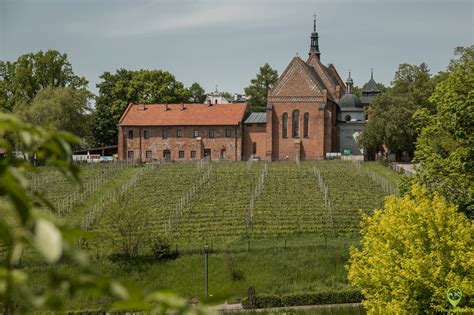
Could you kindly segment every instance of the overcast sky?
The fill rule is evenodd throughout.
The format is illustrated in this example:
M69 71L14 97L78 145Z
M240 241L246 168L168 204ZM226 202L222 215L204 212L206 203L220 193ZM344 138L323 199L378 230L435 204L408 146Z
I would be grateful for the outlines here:
M375 80L389 85L395 71L400 63L427 63L433 72L444 70L456 46L465 46L474 44L473 0L399 0L387 1L365 0L361 1L341 0L276 0L208 1L81 0L0 0L0 59L13 61L22 54L40 50L55 49L67 54L76 74L86 77L92 91L97 92L95 85L104 71L114 72L117 68L136 69L163 69L171 72L187 86L196 81L208 91L214 90L216 84L221 91L241 92L262 65L267 62L281 73L296 54L305 58L309 49L309 37L312 30L313 12L317 14L317 26L320 38L319 44L323 63L334 63L344 80L350 68L355 84L361 86L370 78L370 69L374 68Z

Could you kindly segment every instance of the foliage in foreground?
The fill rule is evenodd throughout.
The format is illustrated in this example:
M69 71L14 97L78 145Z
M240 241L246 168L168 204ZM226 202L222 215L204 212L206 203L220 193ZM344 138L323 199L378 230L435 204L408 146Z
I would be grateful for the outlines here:
M446 290L451 287L459 287L463 292L465 304L474 293L474 286L472 282L474 275L473 229L470 221L454 207L448 205L438 194L430 195L425 189L415 184L410 194L400 198L388 197L383 210L376 210L372 216L365 216L362 223L362 249L352 248L348 274L349 280L362 291L365 299L363 303L370 313L418 313L448 308L448 301L446 297Z
M437 107L436 116L422 111L417 112L419 119L425 121L425 126L422 130L416 144L415 160L420 163L417 172L416 180L420 182L430 190L438 192L447 200L455 204L470 218L474 218L474 129L473 125L474 117L474 48L471 48L470 58L464 58L465 63L459 63L443 82L438 84L430 99Z
M62 310L64 301L57 297L63 295L75 296L80 293L92 296L108 296L114 299L113 309L153 310L163 312L170 308L184 313L191 310L186 301L170 293L158 292L146 293L138 289L126 286L115 280L103 276L96 271L85 254L74 247L74 241L82 233L67 226L58 224L54 216L46 216L38 208L48 206L54 211L46 199L39 197L40 203L34 202L28 193L29 187L28 172L36 171L27 160L18 159L12 153L14 145L8 138L20 139L23 148L29 156L35 155L60 171L70 180L79 182L78 168L72 164L70 143L77 143L77 138L69 134L53 132L23 122L13 116L0 113L0 147L6 149L6 154L0 157L0 214L0 245L3 252L0 258L0 309L2 314L24 313L33 309ZM22 254L28 247L36 250L46 263L51 266L66 262L79 272L75 275L59 274L55 268L51 268L48 281L44 285L41 291L34 291L29 285L29 274L20 264ZM198 313L203 312L198 308L193 308ZM13 133L13 137L5 136Z

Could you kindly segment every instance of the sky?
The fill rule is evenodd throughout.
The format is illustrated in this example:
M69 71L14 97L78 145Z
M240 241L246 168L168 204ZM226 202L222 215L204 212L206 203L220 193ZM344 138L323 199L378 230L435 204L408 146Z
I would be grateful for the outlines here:
M92 91L97 94L96 84L100 81L99 77L104 71L115 72L118 68L135 69L160 69L169 71L187 86L198 81L208 93L214 89L240 94L264 63L268 63L281 74L294 56L307 57L313 23L313 14L317 14L317 28L322 62L334 64L344 80L350 71L355 85L361 86L370 79L370 68L374 69L374 80L389 85L400 63L419 64L426 61L433 73L443 70L453 56L453 49L458 46L474 45L473 0L377 0L234 0L171 0L167 1L121 0L0 0L0 60L13 61L22 54L51 49L66 53L75 73L86 78Z

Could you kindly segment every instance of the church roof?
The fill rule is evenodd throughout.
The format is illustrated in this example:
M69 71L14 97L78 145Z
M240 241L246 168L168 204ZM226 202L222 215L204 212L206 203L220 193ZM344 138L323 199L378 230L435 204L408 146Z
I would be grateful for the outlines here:
M129 105L119 121L119 125L127 126L210 126L237 125L241 123L247 110L247 103L234 103L232 104L215 104L211 105L205 104L151 104L147 105L139 104L129 104Z
M367 93L379 93L380 91L377 85L377 84L373 78L373 75L371 75L371 79L365 84L364 85L362 89L362 92Z
M244 124L262 123L266 123L266 116L267 116L265 112L255 112L253 113L252 113L245 119Z
M346 108L362 108L363 106L361 101L357 95L353 94L345 94L338 100L338 104L341 109Z

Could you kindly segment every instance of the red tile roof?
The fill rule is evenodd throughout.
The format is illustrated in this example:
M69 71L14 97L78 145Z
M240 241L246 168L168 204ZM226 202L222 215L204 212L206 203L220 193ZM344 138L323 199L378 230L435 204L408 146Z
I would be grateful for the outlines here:
M233 104L214 104L210 106L206 104L184 104L184 109L182 104L150 104L146 105L138 104L130 104L119 121L119 125L126 126L174 126L225 125L237 125L242 122L247 108L247 103L237 103Z

